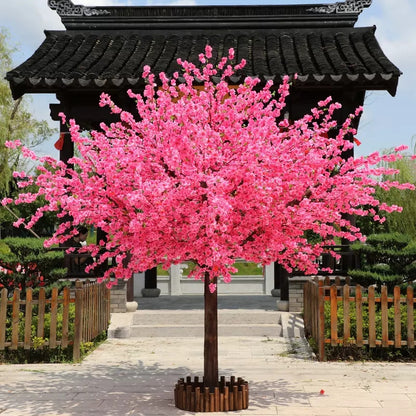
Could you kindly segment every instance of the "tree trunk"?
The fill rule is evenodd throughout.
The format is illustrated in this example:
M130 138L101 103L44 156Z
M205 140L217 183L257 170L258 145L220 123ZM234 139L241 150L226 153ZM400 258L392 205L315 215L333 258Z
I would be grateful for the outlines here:
M204 341L204 386L210 388L211 392L214 392L214 387L218 386L218 318L217 295L217 290L213 293L210 292L209 287L210 282L211 283L217 284L217 278L211 281L210 281L208 273L205 274L204 289L204 304L205 310Z

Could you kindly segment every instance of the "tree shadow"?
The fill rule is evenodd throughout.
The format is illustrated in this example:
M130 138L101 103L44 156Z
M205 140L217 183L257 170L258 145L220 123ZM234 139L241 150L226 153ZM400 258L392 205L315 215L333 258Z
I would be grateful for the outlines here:
M140 361L136 364L107 365L99 364L14 366L0 366L0 415L25 415L29 416L50 415L110 415L114 416L123 415L147 416L154 415L182 415L191 413L174 408L173 389L178 379L188 375L201 375L186 367L165 368L158 364L146 365ZM242 413L250 413L275 406L306 405L311 394L300 391L286 381L281 379L270 381L249 381L250 393L250 407ZM221 372L226 375L236 373L234 369Z

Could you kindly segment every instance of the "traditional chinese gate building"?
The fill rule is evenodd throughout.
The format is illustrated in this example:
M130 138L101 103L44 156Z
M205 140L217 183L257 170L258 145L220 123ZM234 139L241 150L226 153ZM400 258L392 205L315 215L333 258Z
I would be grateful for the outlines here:
M211 44L215 55L222 57L232 46L236 52L236 61L246 58L247 66L229 81L238 85L246 76L258 76L263 81L274 79L276 88L282 76L288 74L293 78L291 92L287 102L288 117L295 120L308 112L318 101L330 95L344 106L338 114L340 123L359 106L363 104L366 90L385 90L395 96L400 71L384 54L375 37L375 27L354 27L359 15L373 0L350 0L329 4L298 5L142 7L88 7L73 4L71 0L48 0L49 7L57 12L65 26L65 30L45 32L46 39L28 60L7 74L14 99L28 93L55 93L59 103L50 105L52 120L59 120L58 113L63 112L69 118L75 118L84 129L97 129L100 122L112 121L107 109L101 109L98 105L100 92L108 92L119 106L134 113L134 103L126 94L127 88L140 93L144 86L141 76L144 65L149 65L155 73L163 71L169 75L179 69L175 59L180 58L196 62L206 44ZM73 145L65 126L61 125L62 146L59 157L65 161L73 155ZM274 277L273 267L267 267L262 292L268 294L280 281ZM147 273L146 288L156 288L155 273ZM168 291L177 294L182 291L177 276L176 281L170 283Z

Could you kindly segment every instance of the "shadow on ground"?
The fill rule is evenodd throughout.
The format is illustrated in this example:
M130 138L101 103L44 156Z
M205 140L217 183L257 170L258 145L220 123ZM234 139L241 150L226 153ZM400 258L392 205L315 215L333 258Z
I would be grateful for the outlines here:
M2 371L0 367L0 415L25 415L29 416L50 415L110 415L114 416L135 415L143 416L158 415L177 415L192 414L175 408L173 400L173 386L179 378L189 375L195 376L188 367L162 368L158 364L147 366L138 361L137 365L67 365L48 365L32 367L15 366L12 379L7 380L2 377ZM255 413L259 415L259 410L276 406L300 404L308 401L308 393L298 391L283 379L282 380L254 382L250 381L250 406L243 414Z

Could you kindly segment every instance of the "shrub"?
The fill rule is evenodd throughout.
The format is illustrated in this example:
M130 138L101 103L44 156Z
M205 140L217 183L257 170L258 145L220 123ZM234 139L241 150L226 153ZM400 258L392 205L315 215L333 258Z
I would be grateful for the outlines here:
M66 276L66 270L63 266L64 253L60 251L48 251L43 246L43 240L32 238L7 238L2 241L0 248L0 287L6 287L10 292L15 288L20 288L23 293L28 286L33 288L50 285L62 278Z
M373 234L368 237L366 243L355 243L350 247L358 254L360 261L360 266L355 270L348 271L355 283L365 286L375 285L380 288L383 284L387 285L390 292L397 285L401 285L405 283L411 282L416 279L416 242L409 236L398 233L387 233L383 234Z
M381 359L385 360L402 359L416 359L416 353L406 347L398 348L390 347L386 348L376 347L371 348L367 345L360 347L355 344L357 334L356 327L357 319L355 302L350 302L350 309L349 313L350 321L350 338L351 342L337 347L326 345L326 357L329 359ZM344 311L343 302L338 302L337 307L337 326L338 338L343 338L344 334ZM382 336L382 324L381 305L376 303L375 318L375 325L376 339L381 340ZM363 338L368 340L369 334L369 325L368 304L362 304L362 313ZM400 309L401 317L401 333L402 339L407 339L407 306L402 304ZM331 335L330 314L330 303L326 301L324 306L325 322L325 338L329 339ZM390 340L394 340L394 307L393 305L388 308L388 335ZM414 310L414 326L416 329L416 310Z

